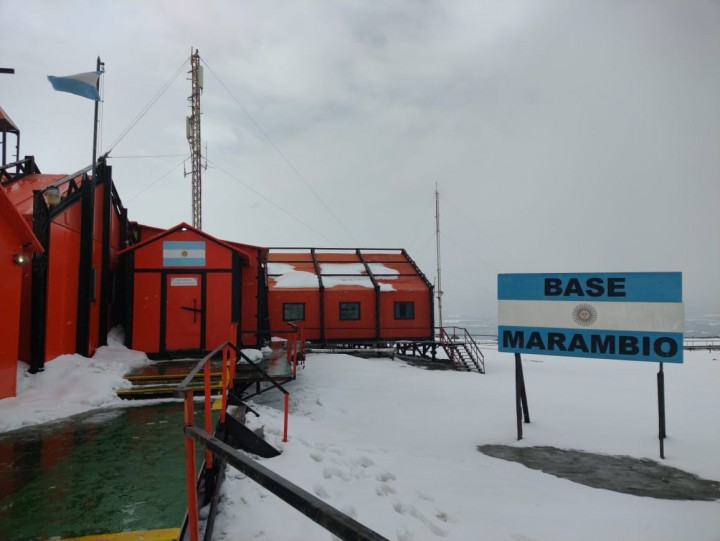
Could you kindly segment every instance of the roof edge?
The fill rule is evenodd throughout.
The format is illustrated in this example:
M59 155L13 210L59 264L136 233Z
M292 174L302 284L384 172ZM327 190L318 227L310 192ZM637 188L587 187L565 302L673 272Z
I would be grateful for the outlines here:
M124 248L118 252L119 255L141 248L153 242L155 242L179 230L188 230L201 236L213 242L229 249L239 254L244 263L249 263L249 258L244 254L238 248L227 242L217 238L184 222L181 223L137 244Z

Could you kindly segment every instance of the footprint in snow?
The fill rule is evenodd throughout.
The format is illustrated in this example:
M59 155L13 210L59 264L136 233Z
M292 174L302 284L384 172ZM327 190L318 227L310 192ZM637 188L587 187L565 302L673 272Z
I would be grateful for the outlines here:
M384 483L392 480L396 480L396 479L395 475L389 472L381 472L376 475L376 479L379 481Z
M326 479L330 479L336 477L344 481L349 481L350 477L344 472L338 468L334 467L328 467L323 470L323 477Z
M322 485L316 485L313 487L313 491L317 497L324 499L328 499L330 495Z
M380 485L376 487L375 491L378 496L386 496L390 494L396 494L397 492L393 487L385 483L381 483Z
M408 515L418 520L432 532L435 536L442 537L446 537L449 533L435 524L416 508L411 505L409 506L402 503L398 500L396 500L391 503L393 508L399 515Z
M398 530L396 531L397 541L414 541L415 538L411 531L405 528L401 529L403 530Z
M363 456L360 457L354 460L355 464L356 464L364 468L367 468L374 465L374 463L370 458Z

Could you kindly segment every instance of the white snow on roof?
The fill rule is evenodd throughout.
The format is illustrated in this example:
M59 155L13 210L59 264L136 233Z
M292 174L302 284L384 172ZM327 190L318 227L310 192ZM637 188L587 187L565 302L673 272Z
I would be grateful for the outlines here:
M323 275L322 280L324 287L329 288L340 286L360 286L373 289L372 281L366 273L365 266L361 263L320 263L320 270ZM276 282L275 288L279 289L304 288L318 289L319 285L318 279L315 273L304 271L297 271L293 265L285 263L272 263L267 264L268 273ZM385 281L397 279L398 271L379 263L369 263L372 274L389 276L376 276L381 291L395 291L394 287Z
M276 288L281 289L303 289L312 288L317 289L319 285L317 276L313 273L304 271L296 271L294 266L282 263L268 263L268 275L276 281Z

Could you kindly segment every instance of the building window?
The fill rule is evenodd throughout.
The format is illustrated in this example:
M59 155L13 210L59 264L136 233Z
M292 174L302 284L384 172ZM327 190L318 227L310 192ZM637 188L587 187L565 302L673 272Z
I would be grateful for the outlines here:
M360 302L340 302L339 307L339 320L360 320Z
M415 319L414 306L414 302L394 302L394 315L395 319Z
M283 321L305 321L305 303L283 303Z

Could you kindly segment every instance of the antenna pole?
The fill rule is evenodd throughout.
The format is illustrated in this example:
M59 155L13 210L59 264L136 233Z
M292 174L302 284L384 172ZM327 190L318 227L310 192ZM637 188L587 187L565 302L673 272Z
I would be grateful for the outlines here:
M202 192L201 171L203 167L202 160L201 133L201 126L200 117L201 113L200 98L203 87L203 73L198 50L193 53L191 48L191 95L188 99L191 109L191 115L187 118L186 135L190 146L191 158L192 192L192 226L198 229L202 229Z
M435 197L435 202L436 212L435 216L436 220L436 245L437 267L437 290L436 292L438 305L439 327L443 329L442 304L442 296L443 294L441 282L441 260L440 237L440 217L439 194L436 182Z

